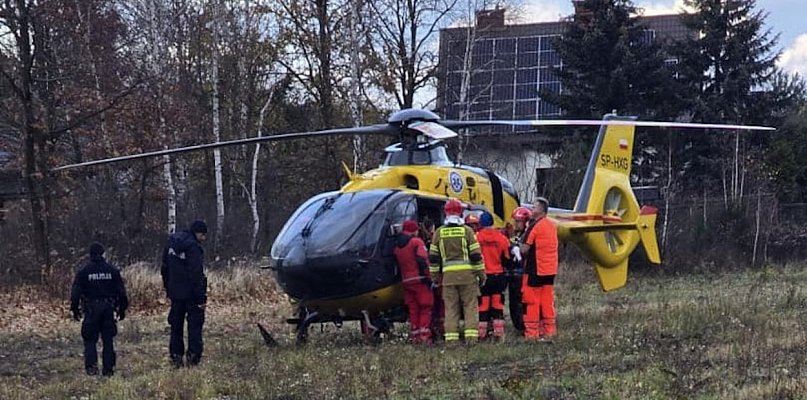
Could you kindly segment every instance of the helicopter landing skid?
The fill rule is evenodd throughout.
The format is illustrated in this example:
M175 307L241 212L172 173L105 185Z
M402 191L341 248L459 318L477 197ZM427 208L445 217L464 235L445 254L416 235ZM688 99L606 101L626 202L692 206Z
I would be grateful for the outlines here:
M309 312L307 308L301 307L298 312L299 318L297 319L296 338L296 344L299 345L305 344L307 342L308 334L308 329L311 324L316 322L320 322L320 315L317 311Z

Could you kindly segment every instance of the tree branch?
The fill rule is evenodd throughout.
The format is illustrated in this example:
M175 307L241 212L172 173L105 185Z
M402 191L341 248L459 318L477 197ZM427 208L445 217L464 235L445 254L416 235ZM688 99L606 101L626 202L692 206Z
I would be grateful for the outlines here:
M117 106L120 101L134 91L140 84L139 82L134 85L123 92L120 93L115 97L105 106L99 109L78 117L69 124L58 129L52 130L47 132L46 135L51 138L54 138L70 130L80 126L101 114Z

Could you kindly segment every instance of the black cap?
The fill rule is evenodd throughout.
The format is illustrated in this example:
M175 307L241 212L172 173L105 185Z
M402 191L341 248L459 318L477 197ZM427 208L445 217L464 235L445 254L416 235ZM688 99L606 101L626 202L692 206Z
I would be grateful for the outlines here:
M191 224L190 229L191 233L202 233L207 234L208 232L206 223L202 220L196 220Z
M104 246L100 243L98 242L94 242L90 245L89 250L89 254L92 255L99 255L99 256L104 254L105 250Z

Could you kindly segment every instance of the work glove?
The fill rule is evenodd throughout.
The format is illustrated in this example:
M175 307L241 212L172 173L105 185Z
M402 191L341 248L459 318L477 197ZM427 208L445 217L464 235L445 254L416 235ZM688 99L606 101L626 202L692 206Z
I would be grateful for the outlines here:
M117 311L118 320L121 321L125 319L125 309L121 309Z
M483 287L486 283L487 279L487 275L483 272L482 272L478 274L477 275L477 276L479 287Z
M522 261L522 257L521 252L519 246L513 246L511 249L511 255L513 256L513 260L520 263Z
M72 316L73 320L78 321L80 321L82 316L80 310L76 309L72 309Z

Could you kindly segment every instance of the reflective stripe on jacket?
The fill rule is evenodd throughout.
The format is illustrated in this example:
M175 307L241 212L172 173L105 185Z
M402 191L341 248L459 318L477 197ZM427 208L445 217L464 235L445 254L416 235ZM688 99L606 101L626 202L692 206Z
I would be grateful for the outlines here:
M464 225L445 225L438 228L435 232L429 251L429 256L431 263L430 269L432 273L436 273L441 272L445 273L452 272L484 270L484 264L482 264L482 257L479 244L472 229Z

